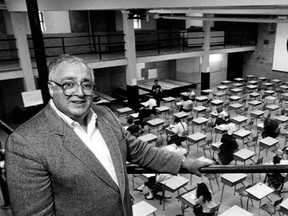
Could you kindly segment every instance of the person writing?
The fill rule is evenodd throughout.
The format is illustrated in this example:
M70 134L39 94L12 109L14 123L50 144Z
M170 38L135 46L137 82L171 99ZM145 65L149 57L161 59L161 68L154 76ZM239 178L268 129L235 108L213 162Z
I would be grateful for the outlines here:
M181 122L181 119L177 118L175 118L174 122L175 124L171 126L170 125L170 130L175 134L173 135L172 135L170 140L169 143L170 144L175 143L178 147L182 145L182 143L186 138L187 137L183 137L183 132L188 130L188 127L186 122Z
M214 127L217 126L224 124L227 124L228 122L228 113L220 106L219 105L216 109L218 115L215 121L214 126Z
M199 168L209 165L212 163L197 160L175 153L166 151L148 144L138 139L123 128L119 120L110 109L104 106L97 106L92 103L95 87L95 80L93 71L83 59L65 54L53 60L49 65L49 79L48 84L51 100L41 111L14 131L7 140L5 154L8 189L10 197L12 214L16 216L29 216L33 215L42 216L50 215L73 216L132 216L132 211L126 167L126 161L155 170L157 172L165 172L177 175L181 167L200 176Z
M133 118L129 117L131 118L128 118L127 122L129 125L126 130L128 131L134 136L138 137L143 131L144 130L140 127L139 122L140 121L133 121Z
M144 124L144 118L150 117L151 114L156 114L156 112L155 108L157 105L157 103L155 99L153 98L148 98L150 99L146 101L141 104L142 106L139 111L138 117L139 119L139 123L143 129L145 125Z
M262 135L262 138L265 138L269 136L269 137L276 138L279 134L280 133L279 122L277 120L269 118L268 116L267 118L265 118L263 125L264 123L264 129L261 135Z
M284 182L285 178L285 174L283 175L282 173L276 172L274 173L267 173L266 178L268 185L273 187L274 189L279 191L281 188ZM275 165L280 164L282 158L277 155L276 154L273 158L273 164Z
M157 107L161 106L160 105L161 100L162 96L162 91L161 87L158 83L158 82L157 78L154 82L154 84L152 86L152 91L153 99L154 97L157 102Z
M212 216L212 214L210 212L211 208L212 208L216 205L211 192L208 188L206 184L202 182L197 185L195 200L195 205L193 211L193 212L195 215L196 216Z

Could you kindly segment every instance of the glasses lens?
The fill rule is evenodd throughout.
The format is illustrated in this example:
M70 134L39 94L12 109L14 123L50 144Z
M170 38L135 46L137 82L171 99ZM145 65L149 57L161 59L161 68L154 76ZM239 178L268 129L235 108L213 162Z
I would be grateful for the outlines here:
M83 82L81 85L82 88L84 93L86 94L84 95L93 95L94 93L94 84L91 82Z
M72 95L73 94L78 90L79 86L79 84L75 82L66 82L62 84L63 93L68 96ZM94 84L91 82L83 82L82 84L81 82L81 87L85 95L93 95L94 93Z

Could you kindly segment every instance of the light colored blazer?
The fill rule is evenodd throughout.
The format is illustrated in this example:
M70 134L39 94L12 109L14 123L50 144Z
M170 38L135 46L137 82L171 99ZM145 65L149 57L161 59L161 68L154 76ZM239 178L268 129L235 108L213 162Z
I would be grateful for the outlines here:
M6 147L6 165L8 186L11 200L11 208L14 216L42 216L46 215L69 216L131 216L132 212L127 175L125 166L127 161L151 168L155 170L176 174L180 167L182 158L180 154L171 153L154 147L137 139L124 130L119 121L108 108L98 106L92 107L97 115L97 125L110 151L118 180L119 188L102 165L88 148L74 132L56 113L48 104L35 116L14 131L8 139Z

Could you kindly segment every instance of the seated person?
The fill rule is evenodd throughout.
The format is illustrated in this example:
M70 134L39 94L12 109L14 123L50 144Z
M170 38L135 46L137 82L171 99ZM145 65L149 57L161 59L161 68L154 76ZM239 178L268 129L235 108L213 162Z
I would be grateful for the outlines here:
M279 190L283 184L285 179L285 176L282 176L284 175L278 172L276 173L267 173L266 178L265 178L267 181L268 185L273 187L275 190ZM281 158L277 155L276 154L273 158L273 163L274 165L279 164L280 164L281 160Z
M233 136L233 133L236 129L236 127L234 123L229 123L226 128L226 130L222 135L221 141L222 143L219 148L220 148L218 155L220 162L222 165L226 165L230 164L233 159L234 159L233 154L238 148L238 144L236 140Z
M178 118L175 118L174 122L175 124L169 127L175 134L176 135L172 135L170 140L166 142L169 144L175 143L177 146L181 146L182 140L183 142L186 138L187 137L182 137L183 132L188 130L188 127L186 122L180 122L182 121Z
M143 132L143 131L140 125L139 126L139 121L136 121L134 122L133 118L129 117L131 118L128 118L127 122L129 125L127 129L126 130L130 132L133 135L137 137Z
M262 138L265 138L269 136L273 138L275 138L279 135L280 131L279 125L278 121L277 121L274 119L269 118L265 118L264 123L264 127L263 131L261 135L262 135Z
M155 99L154 98L150 98L149 100L141 104L144 106L140 108L138 117L140 122L139 123L143 128L144 124L143 119L149 117L150 117L151 114L155 114L155 108L157 104Z
M196 216L211 216L213 215L209 213L212 207L216 206L216 205L211 192L208 188L206 184L202 182L197 185L195 200L195 204L196 204L194 207L193 212L195 215Z
M190 100L195 101L196 94L195 93L194 89L193 88L189 88L187 92L187 95Z
M187 97L189 96L185 96L182 98L180 111L189 112L191 111L193 107L193 102Z
M218 106L216 110L218 115L214 124L214 127L217 126L224 124L227 124L228 122L229 117L228 116L227 112L220 106Z

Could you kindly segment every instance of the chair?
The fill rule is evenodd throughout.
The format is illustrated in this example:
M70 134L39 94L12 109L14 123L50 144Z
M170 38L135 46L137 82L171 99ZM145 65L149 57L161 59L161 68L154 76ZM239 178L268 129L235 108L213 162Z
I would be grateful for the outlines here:
M283 197L278 198L280 199L275 200L273 204L270 202L268 202L260 206L260 209L265 211L271 215L275 215L277 212L277 210L280 216L281 214L278 208L279 204L283 201Z
M262 165L263 163L263 157L260 158L259 157L254 165ZM254 174L255 173L251 173L252 179L252 183L254 183L254 178L253 180ZM259 179L261 179L261 176L259 172ZM252 165L254 164L249 164Z
M212 157L211 152L211 150L212 138L208 139L207 139L205 144L200 146L201 149L202 147L203 152L205 157L207 158L206 154L206 150L209 150L210 156L211 157Z
M254 120L251 119L247 124L242 127L246 130L252 131L250 130L252 129L254 124ZM246 107L245 106L245 108L246 108ZM245 112L245 111L244 110L244 112Z
M214 194L213 187L211 181L214 180L216 181L219 191L220 191L219 183L218 180L219 174L217 173L218 174L212 173L206 173L208 174L203 174L203 176L207 178L209 181L209 182L213 196Z
M206 133L210 132L211 133L211 137L212 137L212 133L214 124L211 120L211 122L208 122L206 127L201 130L204 130L202 131Z
M249 140L248 138L248 140L244 142L244 146L245 144L248 148L253 147L254 147L254 150L256 154L256 150L257 142L259 137L258 133L256 136L252 137L252 140Z
M280 195L282 193L288 193L288 191L283 191L283 188L285 184L288 180L288 174L286 174L284 181L279 190Z
M221 202L215 206L211 208L209 213L213 216L217 216L218 214L221 203Z
M161 137L162 142L164 139L163 138L163 134L166 133L166 128L170 126L169 124L166 124L162 126L162 127L158 132Z
M242 207L243 209L243 204L242 199L243 197L247 197L248 199L248 194L246 190L247 189L251 187L257 183L255 183L251 182L253 183L247 186L243 186L235 190L235 192L237 192L240 196L241 209ZM253 207L253 201L251 198L251 204ZM248 206L245 208L247 209ZM248 203L246 204L248 205Z

